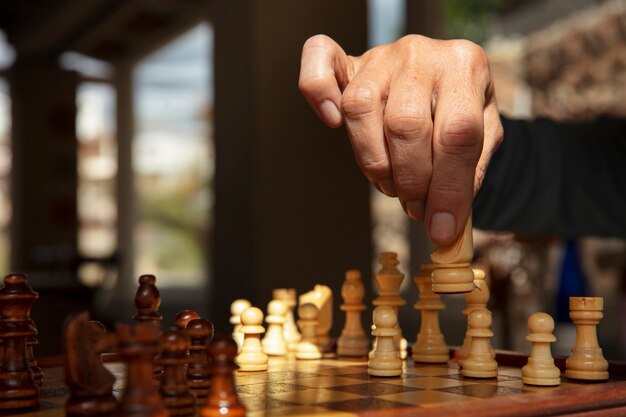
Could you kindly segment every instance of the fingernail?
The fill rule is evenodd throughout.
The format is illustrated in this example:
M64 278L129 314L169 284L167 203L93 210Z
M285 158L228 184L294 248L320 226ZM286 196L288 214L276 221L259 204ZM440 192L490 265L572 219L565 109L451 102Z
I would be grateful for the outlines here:
M424 201L410 201L406 203L406 209L408 214L412 219L417 220L423 220L424 218L425 205Z
M383 181L378 181L378 184L383 193L391 197L396 197L396 193L395 186L392 180L381 180Z
M341 115L336 105L332 101L328 100L324 100L319 106L319 111L323 118L328 124L333 125L339 125L341 122Z
M445 212L438 212L433 214L431 219L429 232L431 238L438 243L446 244L451 242L454 236L455 228L455 218L451 213Z

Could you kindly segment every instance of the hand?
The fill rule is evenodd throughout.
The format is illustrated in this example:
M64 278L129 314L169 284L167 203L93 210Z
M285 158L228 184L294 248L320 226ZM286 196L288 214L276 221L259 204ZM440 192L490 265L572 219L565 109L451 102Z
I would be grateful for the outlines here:
M307 40L303 48L299 86L306 99L323 122L330 127L338 127L345 123L357 162L365 175L379 190L391 197L398 197L406 213L415 220L425 220L430 239L437 245L450 244L460 235L470 214L474 194L480 186L491 156L502 140L502 130L487 58L483 50L471 42L462 40L442 41L415 35L406 36L391 44L373 48L359 57L347 56L340 46L327 36L317 35Z

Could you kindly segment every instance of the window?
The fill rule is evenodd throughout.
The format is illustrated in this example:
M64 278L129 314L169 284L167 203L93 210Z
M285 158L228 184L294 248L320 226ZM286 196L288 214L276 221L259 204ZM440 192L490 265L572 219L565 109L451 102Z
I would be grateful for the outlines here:
M139 63L134 72L135 104L135 133L133 152L133 162L137 217L134 232L136 274L152 273L158 277L160 287L172 286L187 287L205 283L208 269L206 263L212 201L211 185L214 162L211 140L212 78L212 29L207 23L194 28Z

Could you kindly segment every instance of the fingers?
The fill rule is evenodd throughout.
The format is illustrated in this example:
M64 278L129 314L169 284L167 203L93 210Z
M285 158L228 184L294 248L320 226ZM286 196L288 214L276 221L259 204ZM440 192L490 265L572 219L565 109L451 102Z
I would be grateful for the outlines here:
M347 85L349 81L349 60L345 53L339 45L327 36L317 35L308 39L303 47L299 83L299 88L310 105L323 122L330 127L339 127L343 121L340 111L341 99L341 86Z
M476 46L462 45L462 48L455 49L452 53L456 54L456 65L448 69L457 75L443 78L438 87L438 97L435 110L433 145L433 172L430 185L426 210L426 225L431 239L435 244L444 245L452 243L464 228L471 211L475 169L482 151L484 123L485 96L490 76L480 69L488 68L482 50Z
M352 80L344 92L342 102L342 111L356 160L366 177L388 196L396 196L396 192L393 184L391 167L388 150L384 139L383 118L383 111L389 80L389 76L384 68L377 66L371 66L362 69Z
M425 206L432 171L431 140L433 128L431 109L432 83L427 80L431 78L424 75L429 71L419 68L413 68L400 71L391 84L389 96L384 113L384 128L389 150L395 188L398 196L408 215L415 220L424 220Z
M474 184L474 194L476 194L481 187L490 160L494 153L503 141L503 130L500 117L495 99L495 96L487 105L484 112L484 138L483 149L479 160L476 169Z

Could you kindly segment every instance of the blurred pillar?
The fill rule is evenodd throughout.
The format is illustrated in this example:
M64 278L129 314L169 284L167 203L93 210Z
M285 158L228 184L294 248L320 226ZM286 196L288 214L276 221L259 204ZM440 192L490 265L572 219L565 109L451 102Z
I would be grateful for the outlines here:
M77 223L76 202L77 172L76 137L75 133L77 74L60 69L54 60L19 62L11 68L9 77L12 103L12 133L13 167L12 176L11 269L28 273L31 284L35 287L72 287L76 282L77 240Z
M439 0L420 1L412 0L407 0L406 19L406 30L407 34L419 34L430 37L441 39L445 37L445 0Z
M329 129L318 121L297 89L301 49L307 38L320 32L335 38L350 54L362 54L367 46L366 0L242 0L212 2L210 17L215 29L215 142L216 146L215 205L215 223L213 241L212 307L212 318L218 329L227 323L230 303L237 298L247 298L263 309L270 299L272 288L295 287L299 294L322 282L335 290L336 303L340 302L339 293L346 269L355 267L369 272L371 256L369 194L368 183L357 168L344 129Z

